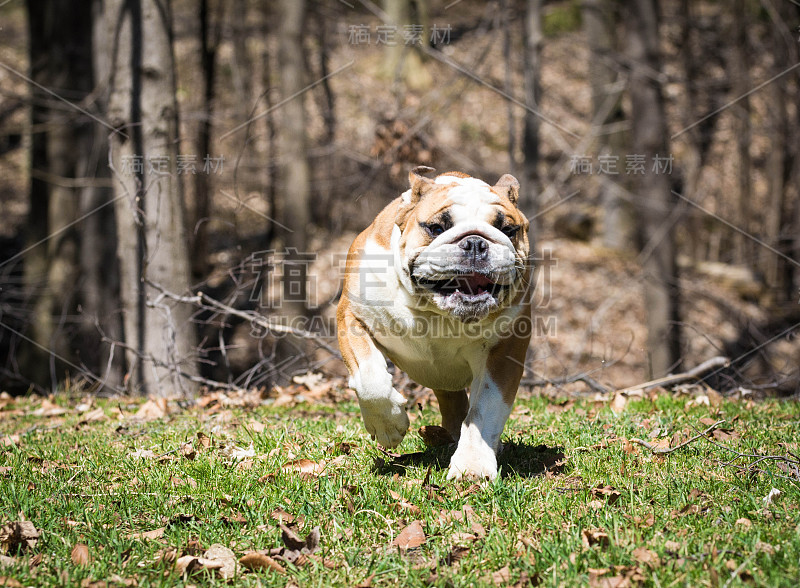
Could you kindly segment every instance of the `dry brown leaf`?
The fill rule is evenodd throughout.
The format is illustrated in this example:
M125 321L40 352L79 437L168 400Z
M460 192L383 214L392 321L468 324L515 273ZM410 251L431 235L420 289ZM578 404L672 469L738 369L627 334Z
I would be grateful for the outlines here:
M39 532L31 521L15 521L4 524L0 529L0 547L3 551L14 554L19 550L31 549L34 548L39 537Z
M752 527L752 523L749 519L745 518L740 518L735 521L735 526L739 526L743 528L744 530L748 530Z
M5 435L0 438L0 446L9 447L15 447L20 445L20 435L16 434L11 435Z
M233 551L227 547L220 544L212 544L204 554L202 559L214 562L219 562L220 566L215 568L216 573L223 579L229 579L235 576L238 570L238 563Z
M169 482L173 487L186 486L193 488L197 488L197 483L194 479L190 477L182 478L174 476L170 476Z
M448 445L456 442L455 441L450 433L442 427L433 425L431 426L423 426L419 428L418 433L427 447L434 447Z
M90 558L89 549L87 545L82 543L76 543L71 552L71 558L72 562L76 565L85 565L90 562Z
M146 540L154 540L163 537L166 527L162 527L149 531L137 533L129 534L128 537L132 539Z
M212 439L208 435L201 431L198 431L196 435L199 444L201 449L205 450L211 448L213 445Z
M628 401L627 396L619 392L616 392L610 405L611 410L615 413L619 414L624 410L626 406Z
M180 444L179 450L180 454L185 458L189 460L194 460L197 454L197 452L192 443L188 442Z
M477 536L471 533L463 532L455 532L450 537L450 542L455 546L465 546L475 542L478 538Z
M146 421L156 420L167 416L168 410L167 400L164 398L149 398L138 410L133 417L135 420Z
M256 433L260 433L264 431L266 427L263 423L253 420L252 420L247 424L247 428Z
M16 565L17 561L12 557L11 557L4 555L0 555L0 567L4 567Z
M307 476L318 477L324 473L325 467L325 462L318 463L308 459L300 459L292 460L283 464L282 471L287 472L298 472Z
M278 521L279 523L290 524L295 522L295 517L289 513L282 509L277 509L271 513L270 517L273 519Z
M156 453L151 450L140 449L128 453L128 457L131 458L152 459L156 457Z
M83 418L79 421L78 425L82 425L94 422L98 422L106 420L107 418L102 408L99 407L85 414L84 414Z
M610 540L608 534L601 529L593 529L589 528L582 531L582 544L587 548L597 545L604 548L610 544Z
M418 520L415 520L403 529L398 536L392 543L402 549L410 549L418 547L426 541L426 537L422 526L422 522Z
M643 547L639 547L633 550L632 555L636 561L654 568L660 566L660 560L657 554L651 550Z
M511 577L511 572L508 564L502 568L491 574L490 580L493 585L498 586L504 586L510 583Z
M780 549L780 545L776 550L776 547L768 543L758 540L755 545L755 551L761 551L770 555L772 555Z
M13 588L21 588L24 586L19 581L13 578L5 576L0 576L0 586L3 586Z
M721 442L726 441L739 439L741 437L739 433L731 429L727 430L721 429L715 429L712 433L714 439Z
M205 567L198 557L190 555L185 555L176 559L174 564L174 568L178 575L190 575ZM222 567L220 563L218 567ZM212 567L207 569L213 569Z
M37 417L49 417L62 415L68 412L66 409L57 405L48 399L44 399L40 407L31 412L31 415Z
M669 540L665 542L665 549L670 552L673 553L677 553L679 552L681 548L681 543Z
M612 506L621 496L621 492L609 485L599 485L591 490L591 495L594 497L604 499Z
M269 556L255 551L252 551L247 553L239 559L239 563L245 568L251 570L264 570L268 569L284 575L286 572L285 568Z

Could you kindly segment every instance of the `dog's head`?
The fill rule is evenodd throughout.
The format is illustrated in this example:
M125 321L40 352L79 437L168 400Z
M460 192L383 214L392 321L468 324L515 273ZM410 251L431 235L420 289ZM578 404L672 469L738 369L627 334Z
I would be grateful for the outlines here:
M481 320L516 299L529 280L528 254L528 221L517 206L519 183L513 176L506 174L493 186L459 172L449 172L432 179L421 176L432 168L421 167L413 169L409 176L411 187L403 196L395 222L397 228L393 239L402 281L423 307L433 307L466 322Z

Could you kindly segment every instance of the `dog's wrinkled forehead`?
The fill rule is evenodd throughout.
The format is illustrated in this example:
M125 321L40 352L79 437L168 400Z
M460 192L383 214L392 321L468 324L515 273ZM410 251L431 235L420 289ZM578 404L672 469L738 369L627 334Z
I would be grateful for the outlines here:
M491 223L497 216L498 210L503 209L508 214L516 213L516 208L508 198L503 198L488 184L478 178L445 174L435 178L428 194L419 202L416 213L417 219L421 221L429 219L446 210L453 225L481 220Z

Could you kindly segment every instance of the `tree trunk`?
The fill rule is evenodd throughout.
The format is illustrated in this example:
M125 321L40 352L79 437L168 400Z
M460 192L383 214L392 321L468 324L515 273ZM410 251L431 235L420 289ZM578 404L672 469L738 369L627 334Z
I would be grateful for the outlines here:
M221 33L221 25L222 15L218 13L216 22L212 28L212 17L208 0L201 0L199 10L200 62L203 82L202 114L197 137L197 152L202 162L206 156L210 156L211 146L212 121L214 110L216 71L216 55ZM192 220L192 273L195 279L200 280L208 273L208 228L211 215L212 173L195 173L193 177L194 183L194 214Z
M525 102L538 111L541 107L541 52L543 40L542 19L542 0L527 0L525 13L523 37L524 41L524 80ZM524 116L523 151L524 156L520 205L531 220L531 232L535 238L538 234L538 224L536 216L538 211L538 200L541 189L541 180L538 169L540 158L540 119L527 109Z
M729 68L733 75L733 97L745 96L732 107L735 117L735 134L737 138L737 166L736 225L746 232L750 232L750 201L752 197L750 180L751 170L750 146L751 142L750 104L749 99L745 94L752 89L749 72L750 52L748 47L747 30L750 23L748 17L747 0L735 0L733 7L733 20L734 24L732 61ZM742 265L749 259L751 265L756 262L748 253L750 242L743 234L735 231L731 234L733 241L733 262ZM778 149L772 149L773 154Z
M307 311L306 273L308 264L307 253L307 231L310 220L309 198L310 190L310 172L307 149L305 94L282 105L279 118L277 147L280 163L278 181L282 207L281 222L287 229L280 232L286 253L282 269L283 295L281 302L281 313L290 320L305 316ZM304 76L305 68L302 38L306 7L304 0L281 0L281 13L278 54L280 84L283 97L293 96L302 90L308 83ZM284 376L298 367L294 360L303 357L304 341L288 336L279 346L277 361Z
M513 17L512 12L513 8L507 0L500 0L500 7L503 32L504 92L510 96L514 95L513 86L513 73L514 69L512 58L512 34L513 28L511 24ZM514 111L515 105L510 101L506 101L508 132L508 172L518 177L516 154L517 148L517 137Z
M30 250L25 257L24 273L27 294L33 301L29 334L35 345L22 344L20 363L24 374L37 384L54 388L67 369L60 359L75 360L71 352L72 318L77 313L80 235L78 226L68 227L78 218L80 207L80 192L72 179L78 177L81 155L78 145L85 145L86 139L92 133L91 120L73 110L65 112L61 101L56 105L52 96L34 86L32 90L31 125L31 185L27 237L28 246L47 241ZM64 0L48 0L39 2L28 1L30 75L35 82L54 91L68 99L80 102L93 88L91 61L91 5L83 3L77 6Z
M670 218L676 206L672 197L669 175L651 170L656 156L664 157L669 153L668 138L663 99L659 82L652 77L652 72L661 72L659 49L659 32L656 0L635 0L626 8L627 54L631 64L630 81L630 94L632 109L632 147L635 154L643 156L647 166L646 173L634 176L638 180L636 210L643 243L650 253L644 256L643 264L644 292L648 333L647 339L651 377L660 377L676 367L680 359L679 292L673 229L676 219Z
M610 63L618 51L615 14L615 0L583 0L582 15L586 34L592 55L589 76L592 98L592 124L599 128L622 121L626 118L623 111L621 93L612 89L619 76ZM624 198L617 183L626 181L617 174L612 182L606 173L600 175L600 199L604 210L603 242L606 247L620 251L632 251L635 247L635 221L631 203ZM600 134L599 152L617 162L621 160L627 143L626 133L621 130Z
M153 0L108 0L105 26L114 33L109 51L113 57L109 117L118 132L112 136L112 162L115 172L115 190L126 197L118 201L115 209L119 234L118 256L120 260L125 339L133 388L144 394L191 394L195 386L179 373L195 375L196 367L194 359L196 336L191 321L192 308L159 299L160 288L178 294L186 293L190 275L181 186L176 173L178 134L174 63L172 48L170 3ZM141 160L142 168L134 167Z

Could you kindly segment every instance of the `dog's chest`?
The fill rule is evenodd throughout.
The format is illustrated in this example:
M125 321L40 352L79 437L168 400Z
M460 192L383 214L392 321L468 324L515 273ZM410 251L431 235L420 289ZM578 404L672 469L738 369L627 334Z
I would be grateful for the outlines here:
M472 381L476 369L483 365L491 345L490 340L470 337L450 331L444 326L442 332L430 332L431 324L427 323L424 330L410 336L387 334L376 338L385 355L417 383L433 389L444 390L458 390L468 387Z

